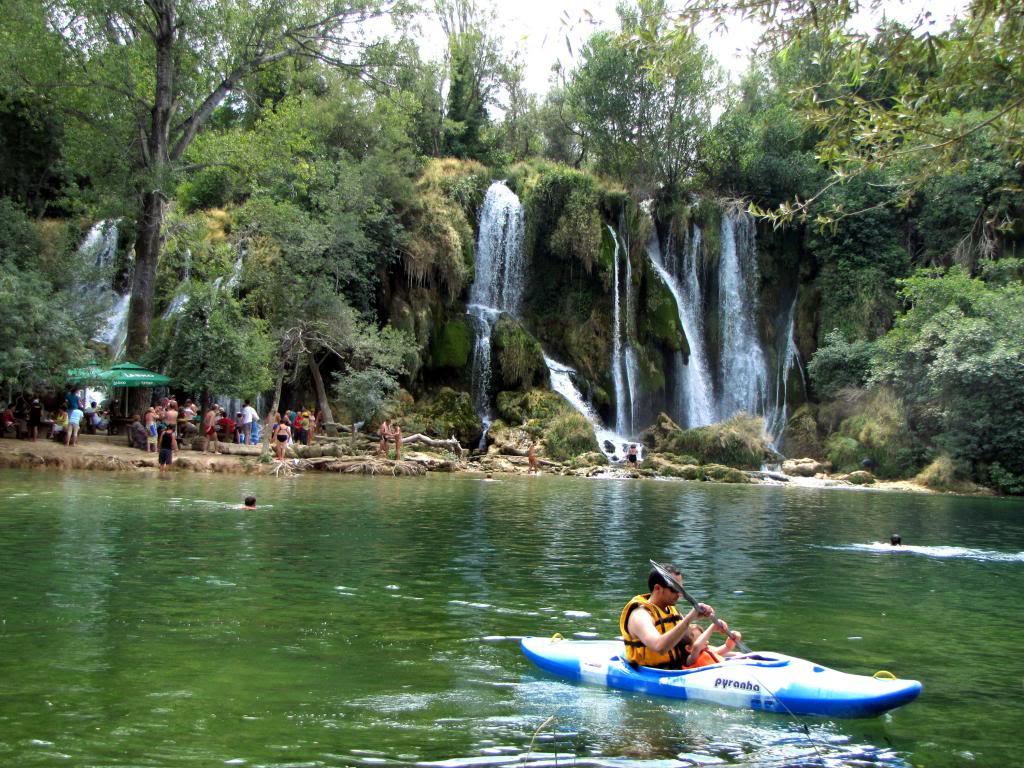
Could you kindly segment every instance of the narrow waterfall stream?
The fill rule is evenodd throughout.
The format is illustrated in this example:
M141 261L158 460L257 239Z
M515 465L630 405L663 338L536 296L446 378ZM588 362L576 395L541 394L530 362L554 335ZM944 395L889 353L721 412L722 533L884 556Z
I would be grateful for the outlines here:
M118 359L123 355L127 333L127 322L130 300L130 290L122 295L112 288L112 273L116 257L119 224L115 221L101 221L93 225L78 250L78 257L90 267L91 279L78 285L78 292L82 298L82 303L86 311L98 310L101 321L91 340L106 345L113 359Z
M487 431L493 419L491 407L491 333L502 311L517 315L525 278L525 267L523 255L524 217L522 206L517 196L501 181L496 181L488 188L480 216L480 228L477 245L475 278L470 290L470 298L467 311L473 321L475 334L471 378L472 393L475 411L483 426L480 447L485 447Z
M544 361L549 371L551 388L567 400L574 409L587 418L592 425L600 449L610 461L617 462L623 461L630 445L637 445L638 460L642 460L645 451L642 444L632 442L613 431L605 428L600 417L579 391L572 378L575 370L558 362L544 353Z
M624 431L627 417L626 387L624 377L624 370L625 366L622 339L622 324L620 302L619 265L620 242L614 228L609 224L607 228L614 244L613 259L613 322L612 333L613 343L611 364L615 401L615 427L617 431Z

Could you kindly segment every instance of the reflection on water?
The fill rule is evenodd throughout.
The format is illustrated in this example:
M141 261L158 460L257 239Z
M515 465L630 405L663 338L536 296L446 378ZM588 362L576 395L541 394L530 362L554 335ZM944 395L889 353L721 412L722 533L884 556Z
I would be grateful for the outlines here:
M1005 605L1024 585L1018 554L1024 549L1016 502L606 480L508 477L489 484L473 479L139 477L7 472L0 476L0 764L137 766L436 764L440 765L761 766L962 765L1011 765L1023 745L1012 709L992 703L1018 699L1024 667L1013 640L1022 629L1020 612ZM662 700L559 681L533 668L517 649L523 635L613 637L624 600L645 589L647 559L676 562L695 596L710 602L756 648L787 652L860 674L884 668L926 683L918 702L873 721L805 720ZM948 663L951 616L968 619L996 663ZM896 529L916 544L901 557L850 542L878 540ZM237 508L249 493L260 499L256 511Z

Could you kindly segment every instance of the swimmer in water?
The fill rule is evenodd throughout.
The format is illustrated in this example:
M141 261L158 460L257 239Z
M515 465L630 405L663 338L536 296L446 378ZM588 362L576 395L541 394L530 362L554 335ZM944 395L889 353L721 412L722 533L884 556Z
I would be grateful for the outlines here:
M248 509L256 509L256 497L252 496L249 496L244 499L244 502L241 508Z
M897 533L893 533L890 537L890 545L895 547L903 545L902 544L901 536Z

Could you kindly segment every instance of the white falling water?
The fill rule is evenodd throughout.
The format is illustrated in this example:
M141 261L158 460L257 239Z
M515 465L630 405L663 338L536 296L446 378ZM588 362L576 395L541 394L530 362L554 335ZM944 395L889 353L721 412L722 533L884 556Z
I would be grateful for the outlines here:
M613 317L612 332L613 338L612 359L611 363L615 402L615 421L616 429L621 431L626 420L626 407L622 342L619 279L619 241L614 228L608 225L608 229L614 245L613 258Z
M722 346L720 366L720 380L722 385L718 416L722 421L739 412L766 414L770 405L766 359L755 322L757 307L756 287L759 279L756 251L756 229L752 217L734 208L723 213L721 225L721 252L719 264L719 305Z
M690 349L689 363L684 365L681 353L677 353L676 362L677 379L682 385L677 395L678 412L685 415L685 427L690 428L714 423L715 417L711 375L705 350L702 301L696 266L701 240L701 230L694 226L694 234L686 251L682 270L684 279L681 283L673 260L667 265L662 253L656 230L652 233L646 249L653 266L674 297L680 322ZM673 244L670 239L669 248L671 253Z
M632 340L635 327L630 327L635 319L635 314L633 304L633 288L631 264L628 240L624 238L625 284L625 299L626 311L624 329L626 335L625 352L625 368L629 405L629 424L617 425L618 432L634 436L639 420L639 400L638 396L639 370L636 352Z
M777 441L785 429L787 418L787 401L788 397L787 388L788 378L794 364L798 367L802 379L804 374L800 361L799 352L795 339L795 318L798 296L794 295L787 318L787 333L785 349L781 352L776 373L776 385L773 405L765 416L767 433L773 437L773 441Z
M481 448L486 444L486 434L492 419L490 382L491 374L491 332L502 311L516 316L519 309L525 277L525 266L523 254L524 214L519 198L502 182L494 182L487 190L480 216L480 230L477 244L475 278L470 290L470 300L466 311L473 319L476 336L474 347L471 381L475 411L484 427Z
M636 445L638 450L638 460L642 460L644 449L641 444L631 442L612 431L605 428L598 414L582 395L572 379L575 370L558 362L544 354L544 360L549 372L551 388L566 399L573 408L587 418L593 427L599 448L611 461L618 462L623 461L630 445Z
M115 262L118 237L118 225L116 221L101 221L93 226L78 249L79 259L87 265L90 279L79 284L78 292L82 299L82 305L88 312L98 312L100 322L92 340L105 345L115 359L123 355L127 333L127 320L130 301L130 292L122 295L111 289L112 271Z

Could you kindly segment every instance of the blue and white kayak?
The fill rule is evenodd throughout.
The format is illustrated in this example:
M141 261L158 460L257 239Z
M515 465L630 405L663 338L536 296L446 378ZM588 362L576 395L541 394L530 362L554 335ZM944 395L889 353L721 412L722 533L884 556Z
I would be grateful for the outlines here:
M922 685L919 681L896 679L891 676L867 676L844 673L798 658L772 652L762 652L726 658L722 663L689 670L664 670L630 665L625 659L622 640L590 641L527 637L520 642L525 655L541 669L569 679L602 686L654 695L785 714L856 718L875 716L910 702L919 695Z

